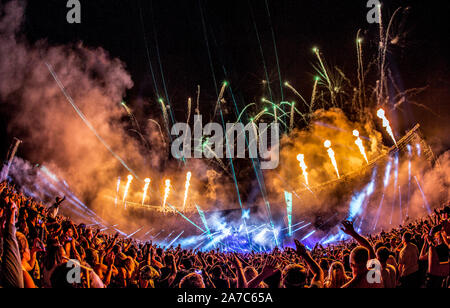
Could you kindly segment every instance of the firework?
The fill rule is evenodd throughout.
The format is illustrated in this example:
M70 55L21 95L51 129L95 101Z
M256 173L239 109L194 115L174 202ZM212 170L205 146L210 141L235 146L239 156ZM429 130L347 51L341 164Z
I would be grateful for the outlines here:
M118 196L120 188L121 179L119 176L118 179L116 189L115 205L116 208L117 206L118 200Z
M191 172L188 172L186 176L185 191L183 206L183 211L184 213L186 209L186 205L188 194L189 189L190 185L190 182L192 174Z
M133 176L132 175L128 175L127 179L128 179L125 189L123 197L123 202L125 207L126 207L126 203L125 203L131 183L133 179Z
M324 144L325 148L329 149L327 151L333 165L335 169L337 175L340 180L340 176L336 160L335 155L335 153L331 147L331 141L327 140Z
M309 105L301 94L288 82L285 82L285 86L288 88L297 96L309 107L311 106Z
M148 189L151 181L148 177L146 180L145 178L145 182L143 194L142 205L144 205L147 195Z
M309 185L309 183L307 169L308 168L305 162L305 158L304 154L300 154L297 156L297 160L300 162L300 166L302 170L304 178L305 178L305 183L308 187Z
M320 80L320 77L318 76L317 75L314 79L314 83L312 95L311 98L310 109L311 113L314 106L315 100L316 102L317 90L318 84Z
M163 204L162 208L164 212L166 209L166 205L167 201L170 191L171 186L171 182L170 180L166 180L165 183L165 192Z
M366 160L367 164L369 163L368 160L363 143L360 137L359 131L358 130L354 130L353 133L354 136L357 137L355 143L358 147L365 160Z
M396 140L389 121L386 117L385 115L385 111L383 109L379 109L377 113L377 116L381 119L383 120L383 127L385 128L392 139L397 147L398 147Z

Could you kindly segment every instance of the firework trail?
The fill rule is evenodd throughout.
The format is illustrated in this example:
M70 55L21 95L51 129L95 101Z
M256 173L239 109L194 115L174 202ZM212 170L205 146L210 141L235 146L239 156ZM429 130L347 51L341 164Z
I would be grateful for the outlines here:
M316 76L314 80L313 92L312 93L310 107L310 112L312 112L314 106L315 100L316 102L317 90L318 84L320 80L320 77L318 76Z
M199 115L200 115L199 103L200 99L201 88L200 85L198 85L197 90L197 97L196 104L197 102L196 109L197 110L195 110L198 116Z
M149 121L157 125L158 128L160 133L161 140L164 142L166 148L167 145L162 129L159 123L156 121L152 119L149 119Z
M300 162L300 166L302 170L304 178L305 178L305 183L308 187L309 185L307 169L307 166L305 162L305 158L304 154L300 154L297 156L297 160Z
M329 149L327 151L331 161L335 169L336 173L338 177L339 180L340 178L340 176L336 160L335 155L335 153L331 147L331 141L327 140L326 140L324 144L325 148Z
M148 189L151 181L148 177L147 179L146 177L145 182L143 193L142 205L144 205L147 195Z
M377 116L381 119L383 120L383 127L385 128L397 147L398 147L396 140L389 121L386 117L385 115L385 111L383 109L379 109L377 113Z
M187 211L186 210L186 206L187 200L190 184L190 182L192 174L191 172L188 172L186 176L185 190L183 206L183 212Z
M285 82L285 86L288 88L297 96L309 107L310 107L310 103L309 105L307 102L301 94L288 82Z
M133 176L132 175L128 175L127 179L128 179L125 189L123 197L123 203L126 209L126 197L127 197L130 186L133 179Z
M121 179L119 176L118 178L116 190L115 205L116 208L118 203L118 198L120 187Z
M357 34L356 44L357 46L358 71L359 93L359 105L361 112L363 103L365 100L365 80L364 65L363 60L362 45L362 41L363 41L360 35L361 30L359 30Z
M295 106L295 102L292 102L291 106L290 121L290 131L294 130L293 129L294 123L294 118Z
M313 52L314 52L318 59L322 70L322 74L323 74L328 84L328 86L331 97L332 104L335 105L335 96L334 91L331 80L329 77L327 70L325 67L324 63L320 54L320 51L317 47L313 48Z
M72 98L67 92L64 86L53 69L51 65L46 62L44 62L52 76L55 81L60 89L63 93L67 100L72 106L83 121L94 134L97 138L114 157L130 172L138 179L140 179L131 168L126 165L122 158L118 156L96 131L95 129L75 103Z
M166 210L166 206L167 200L169 196L171 186L171 182L170 180L166 180L165 183L165 192L163 204L162 208L164 212Z
M360 151L367 163L367 164L369 163L364 146L361 137L360 139L360 134L358 130L354 130L353 133L354 136L357 137L355 143L358 147Z
M228 82L223 82L221 90L219 95L218 98L214 112L213 117L214 118L216 116L218 108L223 98L225 90L228 85ZM211 123L213 120L214 119L211 119Z
M159 102L161 105L162 110L163 114L164 121L167 129L170 135L170 127L169 120L168 116L167 109L163 100L160 97Z

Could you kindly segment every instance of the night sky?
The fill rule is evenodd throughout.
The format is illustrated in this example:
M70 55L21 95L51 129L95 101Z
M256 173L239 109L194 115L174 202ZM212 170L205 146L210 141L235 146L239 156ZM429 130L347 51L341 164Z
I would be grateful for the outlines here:
M201 110L203 114L210 114L217 96L211 70L212 65L218 85L224 80L229 80L241 107L246 104L260 99L262 94L262 81L265 75L261 53L262 49L272 87L278 100L282 99L272 36L272 28L275 36L282 80L287 80L308 97L311 93L314 71L312 64L315 60L311 50L313 46L318 46L329 64L339 66L352 77L356 74L356 60L355 39L358 28L363 30L365 56L373 55L377 45L377 24L369 25L366 19L366 0L349 1L325 0L310 1L298 0L267 0L271 17L269 19L264 0L251 1L179 0L150 1L138 0L82 0L82 23L78 25L66 23L66 0L34 0L29 1L23 31L31 42L46 38L50 44L66 44L81 41L89 47L101 47L124 62L135 84L134 88L127 93L127 99L139 119L149 115L158 115L160 110L153 105L139 103L141 98L154 102L156 97L146 50L145 39L148 44L150 59L155 71L160 93L164 90L157 54L158 48L168 94L175 110L175 117L181 121L186 117L186 97L195 97L198 83L202 88ZM395 73L404 89L429 85L429 89L415 100L430 107L437 115L411 105L397 120L398 133L402 133L418 122L422 124L425 136L438 152L448 149L450 145L449 129L450 71L450 46L449 42L450 24L450 1L401 0L385 2L384 13L390 16L399 6L410 7L409 13L398 24L402 28L400 43L389 53L389 60ZM2 137L1 155L5 157L8 144L13 136ZM1 114L1 130L5 136L8 120L7 115ZM284 95L291 100L295 97L284 88ZM207 41L212 61L209 60ZM254 26L258 29L260 44Z

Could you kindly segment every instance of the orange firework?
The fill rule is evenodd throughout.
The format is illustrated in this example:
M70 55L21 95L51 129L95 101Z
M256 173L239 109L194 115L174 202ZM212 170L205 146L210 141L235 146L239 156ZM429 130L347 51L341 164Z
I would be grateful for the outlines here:
M143 194L142 205L144 205L147 195L148 189L151 181L148 177L146 180L145 178L145 184Z
M383 120L383 127L385 128L392 139L397 147L398 147L394 134L389 121L386 117L385 112L383 109L379 109L377 113L377 116L381 119Z
M128 179L125 189L123 197L123 201L125 208L126 206L126 197L127 197L130 186L133 179L133 176L132 175L128 175L127 179Z
M304 154L300 154L297 156L297 160L300 162L300 166L302 170L306 185L309 186L308 175L307 170L307 166L305 162L305 158Z
M187 202L188 193L190 185L191 176L192 176L191 172L188 172L186 176L185 192L184 199L183 208L183 212L185 212L186 208L186 200Z
M165 192L163 205L163 209L165 212L167 200L169 196L171 186L171 182L170 180L166 180L165 183L166 189L165 187Z
M331 141L327 140L324 144L325 148L329 149L327 151L333 165L335 169L337 175L340 180L340 176L336 160L335 155L335 153L331 147Z
M353 133L354 136L357 137L355 143L358 147L365 160L366 160L367 164L369 163L368 160L363 143L360 137L359 131L358 130L354 130Z

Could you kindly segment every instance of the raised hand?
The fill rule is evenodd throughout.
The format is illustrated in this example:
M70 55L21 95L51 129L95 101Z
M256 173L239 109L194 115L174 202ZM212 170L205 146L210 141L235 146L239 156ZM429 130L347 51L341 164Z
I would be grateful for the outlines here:
M347 221L343 221L342 224L343 228L341 228L342 231L347 234L351 236L355 234L356 233L355 229L354 231L353 222Z
M269 277L275 274L278 270L278 266L279 264L277 258L271 257L271 256L267 258L267 259L262 270L262 274L263 274L267 277Z
M298 255L303 256L307 253L307 250L305 246L296 239L294 240L296 247L296 251Z

